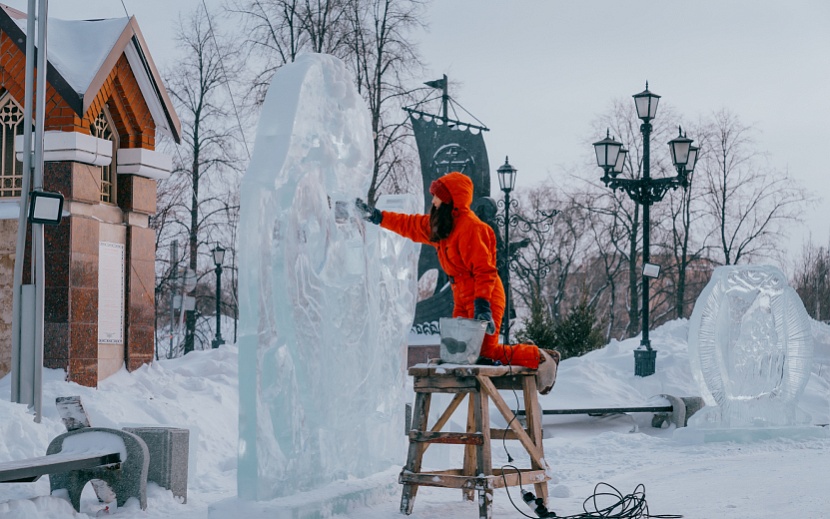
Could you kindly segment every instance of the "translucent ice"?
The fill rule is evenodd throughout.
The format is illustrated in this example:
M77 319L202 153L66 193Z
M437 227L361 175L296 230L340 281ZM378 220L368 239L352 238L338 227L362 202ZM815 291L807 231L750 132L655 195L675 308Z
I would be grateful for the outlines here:
M690 322L688 346L693 373L709 406L716 406L694 416L690 424L726 427L783 426L796 425L797 402L809 378L812 364L813 344L809 318L798 295L788 284L783 273L773 266L728 266L716 268L708 285L697 300Z
M239 341L240 427L238 494L242 499L267 500L319 487L337 479L367 476L401 463L405 450L403 433L405 342L414 315L418 248L410 242L362 221L355 212L353 200L367 192L372 171L373 154L369 113L343 63L329 55L305 55L276 72L263 106L253 156L241 185L240 253L240 289L241 333ZM417 211L416 197L382 197L377 206L403 212Z

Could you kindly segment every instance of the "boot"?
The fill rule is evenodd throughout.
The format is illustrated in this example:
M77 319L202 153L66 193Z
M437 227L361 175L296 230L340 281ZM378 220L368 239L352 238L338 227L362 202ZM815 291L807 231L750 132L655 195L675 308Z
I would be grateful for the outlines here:
M537 371L536 378L537 388L540 394L545 395L550 392L555 383L559 363L561 356L558 351L539 348L539 351L542 357Z

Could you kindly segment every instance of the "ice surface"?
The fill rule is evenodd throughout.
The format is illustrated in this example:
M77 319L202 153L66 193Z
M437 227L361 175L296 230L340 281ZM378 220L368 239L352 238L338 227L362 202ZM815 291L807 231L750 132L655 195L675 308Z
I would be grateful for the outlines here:
M319 487L338 479L364 477L401 463L405 451L403 394L406 341L416 302L417 245L365 222L354 211L354 198L366 196L372 172L373 153L369 113L343 63L329 55L309 54L280 69L274 77L262 109L252 160L241 184L239 389L240 397L238 497L250 500L268 500ZM403 212L418 211L415 196L388 196L380 199L377 206Z
M716 268L711 279L697 301L690 322L688 345L692 372L699 384L708 407L690 419L691 426L720 427L775 427L796 425L806 420L797 414L798 401L810 377L813 353L813 340L809 318L798 295L788 284L783 273L774 266L728 266Z

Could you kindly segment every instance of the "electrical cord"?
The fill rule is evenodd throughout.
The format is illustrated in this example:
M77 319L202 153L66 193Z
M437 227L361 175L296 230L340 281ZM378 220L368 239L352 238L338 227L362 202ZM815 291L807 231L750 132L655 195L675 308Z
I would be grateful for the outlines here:
M537 498L532 492L524 490L522 483L522 471L513 465L507 464L502 466L502 477L506 493L511 504L521 515L530 519L545 519L549 518L566 519L682 519L682 515L667 514L659 515L650 515L645 494L645 487L642 483L637 485L633 493L624 495L619 490L607 483L603 482L597 483L594 489L594 493L583 501L583 513L566 516L559 516L554 512L548 510L542 498ZM535 515L529 515L517 507L511 496L505 473L504 468L511 468L517 472L519 487L524 502ZM502 344L504 356L507 360L508 373L512 377L512 358L513 350L508 356L506 345ZM513 417L508 423L507 429L517 417L519 404L518 396L515 389L511 386L516 402L516 410ZM506 435L503 435L502 440L504 450L510 464L514 461L506 446ZM608 500L609 505L601 507L600 500Z
M638 484L633 493L624 495L617 489L608 483L600 482L594 487L594 493L583 501L583 513L565 516L559 516L554 512L547 509L542 498L537 498L532 492L524 490L521 480L521 472L514 465L503 465L502 470L502 476L507 494L511 504L522 516L532 519L542 518L577 519L681 519L683 515L669 514L653 515L649 513L644 484ZM527 514L517 507L510 494L506 478L504 474L504 468L512 468L517 471L519 479L519 486L523 500L536 515L532 516ZM608 506L601 506L600 500L613 499ZM605 486L607 490L600 491Z

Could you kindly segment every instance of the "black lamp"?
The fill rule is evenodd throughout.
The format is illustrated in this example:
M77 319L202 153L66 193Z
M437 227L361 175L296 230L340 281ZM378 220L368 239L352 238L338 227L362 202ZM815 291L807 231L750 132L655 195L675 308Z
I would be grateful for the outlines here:
M504 164L497 169L498 178L500 189L506 193L512 191L515 185L517 171L513 166L509 164L508 157L506 157Z
M638 117L645 122L648 122L655 117L658 103L661 96L653 93L648 90L648 82L646 82L646 88L643 92L633 95L635 102Z

